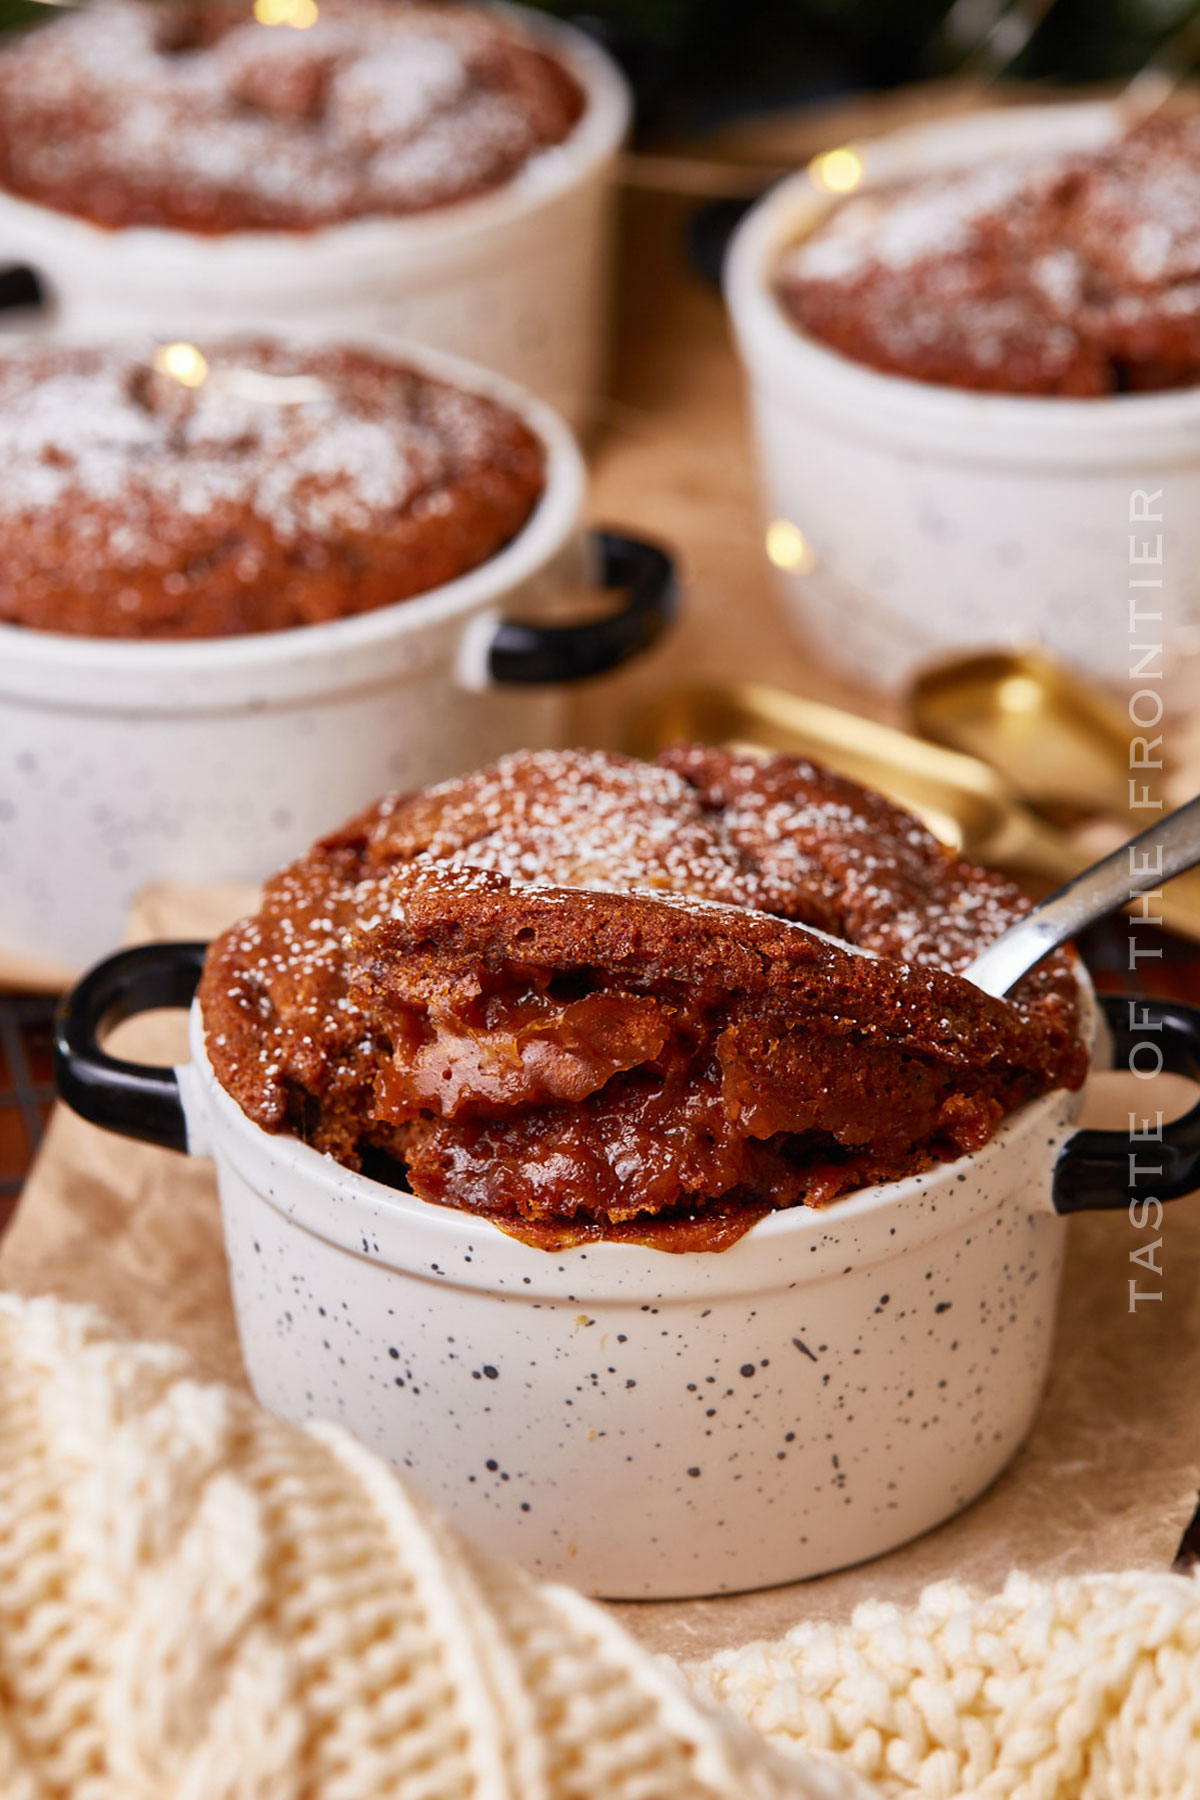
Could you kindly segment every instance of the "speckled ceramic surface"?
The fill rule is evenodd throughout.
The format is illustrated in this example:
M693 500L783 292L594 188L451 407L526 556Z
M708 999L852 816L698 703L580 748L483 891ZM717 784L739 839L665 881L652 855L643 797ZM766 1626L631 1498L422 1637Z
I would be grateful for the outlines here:
M584 577L585 545L579 529L585 475L573 438L557 416L495 377L452 359L407 347L407 358L502 399L522 413L547 444L547 490L527 526L502 553L450 584L399 605L325 625L244 637L168 643L85 639L0 626L0 943L5 949L81 966L118 944L134 894L151 881L212 882L258 880L381 792L428 783L489 761L520 745L550 745L561 739L562 700L546 688L487 688L486 649L504 609L536 610L541 598Z
M776 573L783 608L830 666L881 691L901 689L921 664L960 648L1037 643L1105 681L1127 686L1131 643L1164 643L1167 683L1179 701L1191 704L1200 640L1200 390L1079 401L968 393L883 375L828 351L795 328L774 297L773 280L781 251L826 214L832 201L803 173L778 186L747 218L730 248L726 287L739 350L748 374L766 521L786 520L803 534L803 549L787 544L796 566ZM1098 144L1121 128L1117 107L1088 105L1003 110L904 132L861 146L867 186L997 155ZM1130 494L1162 488L1162 569L1130 568L1130 536L1154 536L1160 526L1130 524ZM1130 576L1162 574L1162 618L1130 631ZM1145 612L1160 603L1141 594Z
M400 1465L476 1540L539 1573L612 1598L682 1597L744 1590L822 1573L888 1550L960 1509L998 1474L1022 1440L1037 1406L1050 1354L1064 1227L1050 1207L1050 1170L1082 1101L1056 1092L1016 1113L983 1152L918 1178L854 1194L820 1213L803 1208L769 1217L725 1253L673 1255L609 1243L553 1254L527 1248L478 1218L430 1205L353 1174L294 1140L262 1133L217 1084L204 1058L200 1014L192 1013L193 1063L181 1072L192 1153L215 1155L239 1330L246 1365L258 1398L282 1416L335 1418Z
M53 301L55 325L77 336L144 330L171 338L245 328L338 338L370 334L417 342L474 359L529 388L579 426L586 421L601 378L607 313L614 166L629 121L629 94L617 67L589 38L540 14L515 9L524 27L544 39L574 72L587 94L587 111L566 143L533 159L514 181L489 195L412 218L361 221L312 233L236 233L214 238L142 227L113 232L0 193L0 260L25 262L38 271Z

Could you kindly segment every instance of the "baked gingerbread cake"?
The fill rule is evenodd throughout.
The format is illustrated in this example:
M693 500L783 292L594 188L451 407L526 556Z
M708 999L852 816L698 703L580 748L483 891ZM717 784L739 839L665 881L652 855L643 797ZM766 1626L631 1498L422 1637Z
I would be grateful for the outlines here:
M309 0L265 11L278 23L259 23L248 0L94 0L86 8L33 30L0 51L0 186L27 200L110 227L154 226L205 234L258 230L307 230L365 216L409 215L468 199L512 181L536 156L566 140L584 111L584 94L569 69L527 37L513 20L484 8L401 0Z
M0 623L101 637L202 639L327 622L416 596L485 562L520 532L544 491L542 442L508 409L398 364L349 349L298 349L260 340L175 348L175 362L159 348L44 348L7 354L0 365Z
M804 331L844 355L884 372L955 387L1015 394L1083 397L1191 386L1200 380L1200 116L1152 120L1096 152L997 161L862 194L841 204L824 224L784 254L777 285L785 311Z
M984 1145L1008 1110L1055 1086L1080 1087L1087 1069L1070 961L1056 954L1006 1002L984 995L956 973L1026 908L1016 887L953 856L911 817L878 795L802 760L680 746L650 765L603 752L520 753L481 773L377 804L268 882L261 910L212 945L199 992L215 1075L251 1119L434 1202L480 1214L547 1249L598 1237L632 1239L672 1250L723 1248L771 1209L826 1204L852 1188L909 1175Z

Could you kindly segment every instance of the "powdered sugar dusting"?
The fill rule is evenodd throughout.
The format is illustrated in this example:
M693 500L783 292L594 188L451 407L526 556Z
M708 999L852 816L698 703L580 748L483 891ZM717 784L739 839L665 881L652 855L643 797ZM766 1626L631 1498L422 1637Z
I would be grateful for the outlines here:
M194 389L154 369L152 343L143 351L55 350L9 355L0 366L0 518L12 521L50 508L113 507L114 515L90 520L118 560L143 560L151 548L141 528L166 512L195 517L218 513L223 506L249 507L283 543L391 525L414 501L472 462L486 462L495 409L485 400L428 383L404 369L379 363L339 366L335 355L250 343L207 347L208 377Z
M598 751L521 752L480 773L382 804L369 833L367 856L373 870L412 860L430 866L431 875L477 870L543 889L636 892L678 907L751 909L799 923L838 943L913 964L958 971L1020 916L1027 904L1009 882L953 861L919 822L872 794L798 759L778 758L767 764L697 747L668 752L664 763L648 764Z
M1099 159L1089 177L1086 214L1084 221L1086 254L1122 289L1153 292L1195 282L1200 275L1200 118L1190 116L1150 123L1126 139L1120 153Z
M431 861L458 863L503 875L516 882L611 891L662 892L745 906L762 905L762 881L720 829L720 821L706 816L691 790L673 771L593 752L518 753L478 775L436 788L378 836L373 853L389 857L416 849Z
M779 265L782 279L842 279L874 267L904 270L928 257L949 255L969 248L977 221L1013 200L1028 180L1029 163L1019 161L960 172L890 192L864 194L839 206L825 225L787 252Z
M861 362L918 379L1003 392L1080 395L1192 385L1200 376L1200 119L1154 120L1098 151L1011 158L858 196L843 203L810 237L786 250L777 272L781 297L796 321L812 335Z
M442 205L498 185L567 136L584 103L574 79L530 43L513 22L466 6L413 4L411 0L321 0L317 22L305 30L261 25L236 5L162 6L139 0L96 0L86 9L41 28L0 54L0 179L18 192L108 224L161 223L199 231L308 227L366 214L402 213Z
M722 828L732 845L754 866L768 910L805 918L843 941L907 964L958 971L967 966L982 946L1000 936L1025 909L1026 903L1011 883L951 858L920 822L871 792L802 759L774 758L766 764L695 746L667 752L667 759L712 807L719 806Z

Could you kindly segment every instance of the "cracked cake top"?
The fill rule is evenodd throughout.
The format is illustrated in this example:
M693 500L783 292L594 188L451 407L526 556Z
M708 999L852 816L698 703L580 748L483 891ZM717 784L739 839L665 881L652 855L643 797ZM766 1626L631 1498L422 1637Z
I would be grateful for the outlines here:
M879 796L806 762L681 745L652 765L598 751L522 753L476 775L377 804L268 883L262 909L214 944L200 990L210 1059L218 1077L252 1119L440 1203L470 1209L547 1248L595 1236L633 1238L669 1249L720 1248L775 1207L825 1203L853 1187L898 1178L983 1145L1008 1110L1055 1085L1080 1086L1086 1069L1069 959L1052 957L1007 1002L984 995L956 974L1027 905L1012 884L953 857L909 816Z

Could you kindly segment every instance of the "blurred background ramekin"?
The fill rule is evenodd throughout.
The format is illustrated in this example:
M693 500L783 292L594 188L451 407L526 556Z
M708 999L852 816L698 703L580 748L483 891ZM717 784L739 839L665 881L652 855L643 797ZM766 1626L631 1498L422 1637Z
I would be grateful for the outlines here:
M879 373L827 349L789 321L775 293L781 253L828 216L832 197L817 171L797 174L776 187L750 212L733 239L726 267L726 294L749 389L764 511L765 545L786 615L829 668L882 694L896 693L929 661L977 645L1039 645L1107 684L1128 683L1131 644L1161 644L1167 696L1184 701L1200 654L1200 389L1078 400L967 392ZM1118 134L1126 121L1119 105L1090 103L1003 109L898 132L853 148L862 173L854 191L1005 156L1097 146ZM1162 569L1131 568L1130 537L1156 536L1159 525L1131 523L1131 494L1162 488ZM1144 614L1160 609L1164 618L1131 630L1128 604L1136 591ZM1140 574L1164 578L1161 590L1132 590L1130 579Z
M415 788L470 769L513 749L561 743L567 717L563 683L618 667L661 635L675 608L674 565L655 545L582 528L586 473L572 434L552 410L495 374L421 347L405 346L405 364L499 402L523 419L545 447L545 488L531 518L500 553L438 588L372 611L293 629L180 641L94 638L0 624L0 769L7 772L0 846L0 949L77 967L119 942L133 897L149 882L254 882L306 848L315 837L386 790ZM622 594L617 609L555 623L545 617L587 583Z
M112 230L0 191L0 260L32 269L48 302L50 327L75 336L144 331L172 338L250 330L334 339L368 335L421 342L494 368L556 407L577 430L589 421L603 377L617 157L631 122L629 89L615 62L584 33L525 8L504 8L577 78L587 99L581 119L564 143L537 155L507 184L476 198L410 216L361 219L314 231L242 231L212 236L141 226Z

